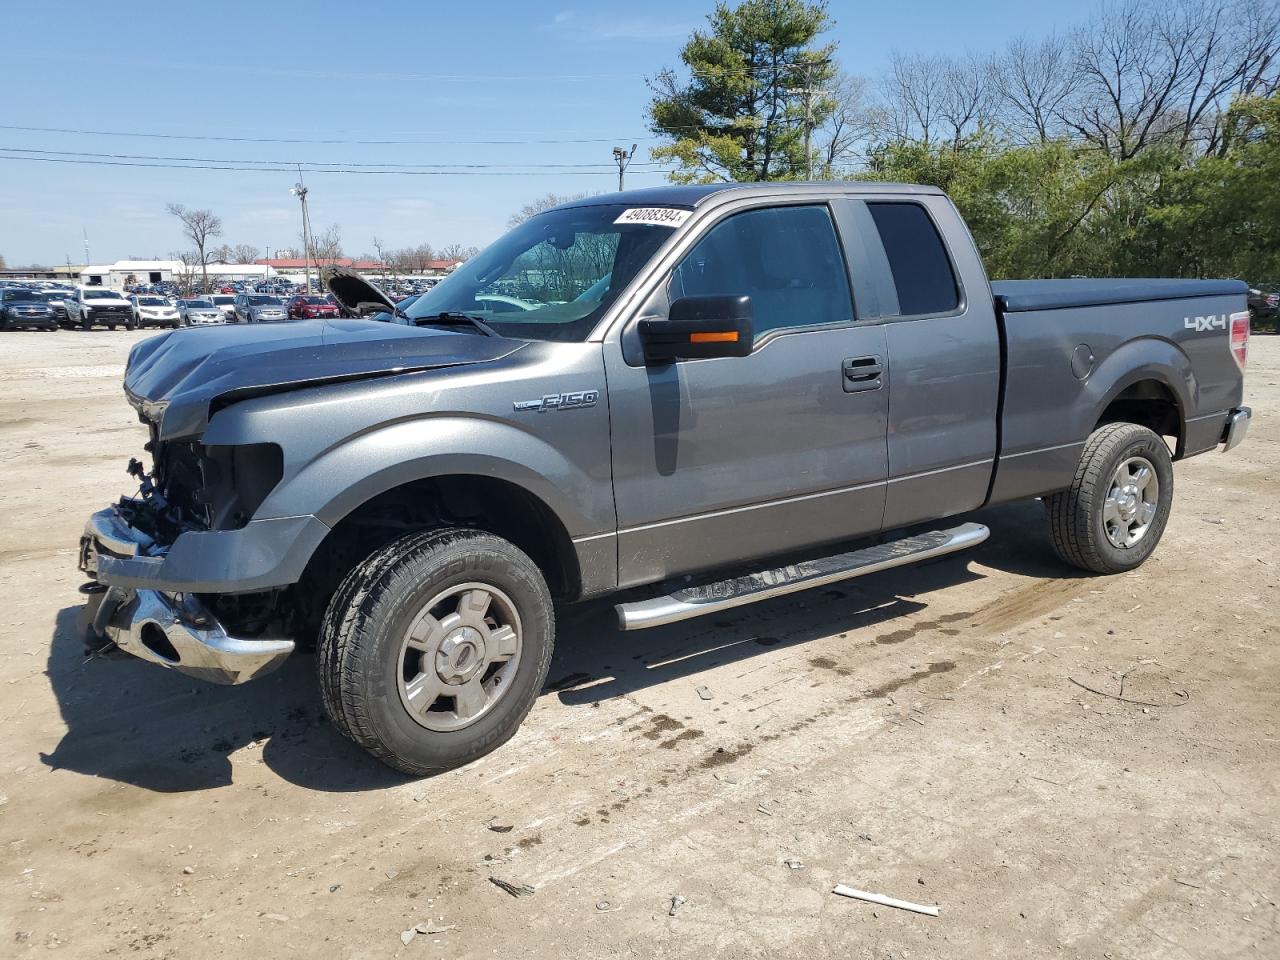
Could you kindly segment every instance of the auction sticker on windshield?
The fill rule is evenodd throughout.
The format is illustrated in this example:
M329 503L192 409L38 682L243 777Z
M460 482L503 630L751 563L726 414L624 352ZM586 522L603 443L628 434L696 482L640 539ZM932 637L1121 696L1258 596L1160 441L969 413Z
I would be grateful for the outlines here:
M661 226L678 227L691 215L691 211L671 208L652 207L632 208L625 211L615 219L614 224L639 224Z

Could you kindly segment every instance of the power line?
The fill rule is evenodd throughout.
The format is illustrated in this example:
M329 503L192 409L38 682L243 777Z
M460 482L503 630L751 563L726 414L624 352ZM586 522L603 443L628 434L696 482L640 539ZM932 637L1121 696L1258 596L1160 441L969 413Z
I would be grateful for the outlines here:
M381 146L404 145L488 145L492 146L614 143L627 137L540 139L512 139L496 140L443 138L391 140L271 138L153 133L10 125L0 125L0 130L52 133L88 136L102 136L243 143L331 145L362 145ZM655 139L651 137L631 139Z
M502 168L568 170L609 168L611 164L599 163L384 163L336 162L297 160L273 160L124 154L81 151L65 151L27 148L0 147L0 153L38 154L52 156L124 160L137 160L194 163L228 163L279 166L293 169L299 166L307 168L381 168L410 170L417 169L498 169ZM662 166L653 162L643 162L635 165L645 167Z
M192 164L88 159L41 156L0 156L0 161L26 161L78 165L205 170L282 173L286 168L269 166L249 166L232 163L222 164ZM426 170L330 168L314 168L306 171L316 174L427 176L504 176L521 177L570 175L569 171L524 170ZM615 176L611 170L578 170L570 174L576 176ZM641 171L645 173L663 174L673 172L667 169Z

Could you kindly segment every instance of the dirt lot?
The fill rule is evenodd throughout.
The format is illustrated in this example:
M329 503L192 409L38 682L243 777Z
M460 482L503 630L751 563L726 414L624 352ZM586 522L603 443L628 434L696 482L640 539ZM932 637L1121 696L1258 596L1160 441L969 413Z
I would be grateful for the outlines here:
M0 954L21 958L54 948L76 957L653 957L1280 957L1280 696L1279 599L1280 435L1280 338L1255 336L1247 399L1261 414L1245 447L1178 465L1175 511L1161 550L1140 572L1107 579L1077 576L1051 558L1035 502L984 511L992 539L976 552L658 631L618 634L606 606L565 611L550 684L517 739L483 761L428 781L408 781L373 762L329 728L318 704L311 657L300 654L280 673L242 688L208 687L138 661L85 661L74 628L78 600L74 548L85 516L128 486L123 467L146 439L118 388L126 350L144 333L5 334L0 341L0 586L6 599L0 639ZM942 906L937 920L832 896L835 882ZM492 875L536 889L515 899L488 881ZM430 932L402 944L402 932L420 923ZM1120 692L1131 704L1084 690Z

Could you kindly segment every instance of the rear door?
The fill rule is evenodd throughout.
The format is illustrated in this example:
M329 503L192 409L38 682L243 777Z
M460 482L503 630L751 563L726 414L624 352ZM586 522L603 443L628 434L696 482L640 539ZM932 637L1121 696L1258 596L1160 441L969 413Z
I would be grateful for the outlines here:
M1001 362L998 328L985 271L967 229L951 202L941 195L888 196L844 201L843 217L854 224L861 241L857 281L873 287L883 323L892 378L888 401L888 481L884 521L885 529L952 515L976 508L985 502L997 451L997 421Z
M610 406L620 585L627 586L878 531L885 498L887 401L884 330L878 323L862 324L855 317L846 264L828 204L738 205L704 230L617 339L604 344ZM694 295L751 296L755 331L751 355L643 366L635 324L645 316L665 316L671 300Z

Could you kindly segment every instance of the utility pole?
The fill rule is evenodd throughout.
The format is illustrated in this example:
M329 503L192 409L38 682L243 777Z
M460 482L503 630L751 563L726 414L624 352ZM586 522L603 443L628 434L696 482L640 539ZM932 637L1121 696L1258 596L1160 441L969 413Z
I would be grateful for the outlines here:
M299 180L290 192L299 198L301 203L304 249L304 268L307 293L310 293L310 275L311 251L308 200L307 199L308 189L303 182L300 164L298 168Z
M87 228L82 227L85 253L85 262L87 267L91 263L90 255L89 242L87 236Z
M825 60L807 62L801 65L804 71L805 81L805 87L795 92L803 93L805 97L804 136L804 145L806 172L806 180L813 180L811 140L814 125L813 102L815 90L813 82L813 72L815 68L827 65L831 61Z
M615 147L612 152L615 161L618 167L618 189L620 192L624 190L624 174L626 169L633 158L636 150L636 144L633 143L629 152L621 147Z

